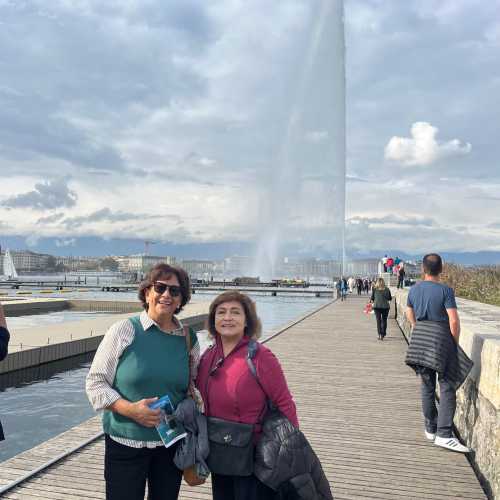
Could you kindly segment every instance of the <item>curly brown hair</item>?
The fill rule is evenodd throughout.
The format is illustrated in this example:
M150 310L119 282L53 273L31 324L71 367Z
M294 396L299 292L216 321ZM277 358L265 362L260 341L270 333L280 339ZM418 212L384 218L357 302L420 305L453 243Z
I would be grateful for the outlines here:
M143 307L147 312L148 308L148 304L146 300L146 291L152 286L154 282L160 279L168 279L174 275L178 279L181 290L181 305L176 309L175 314L178 314L189 301L191 297L191 285L189 276L185 270L179 267L170 265L165 263L158 263L147 273L143 281L140 283L138 291L138 297L142 304Z
M235 301L241 304L245 313L246 325L244 335L256 340L261 336L262 329L261 322L256 311L256 306L253 300L248 296L238 291L228 291L221 294L214 299L210 305L207 321L207 329L212 337L215 337L217 333L215 327L215 314L218 306L226 302Z

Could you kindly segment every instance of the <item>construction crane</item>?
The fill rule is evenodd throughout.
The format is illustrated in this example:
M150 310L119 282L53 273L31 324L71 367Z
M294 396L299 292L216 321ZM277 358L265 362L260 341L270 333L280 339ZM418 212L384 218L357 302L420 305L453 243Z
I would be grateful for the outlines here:
M148 240L144 240L144 253L145 255L149 255L150 246L156 244L156 241Z

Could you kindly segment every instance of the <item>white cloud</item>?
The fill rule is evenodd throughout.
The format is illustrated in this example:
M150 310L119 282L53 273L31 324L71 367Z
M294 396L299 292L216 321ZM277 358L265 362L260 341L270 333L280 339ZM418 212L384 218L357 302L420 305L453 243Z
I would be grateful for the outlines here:
M389 141L385 148L385 159L394 161L404 166L428 166L444 158L456 156L461 156L471 153L472 147L470 143L462 144L460 140L456 139L441 143L438 142L436 138L439 129L426 122L415 122L411 128L411 138L393 136Z
M205 167L209 167L215 165L216 161L213 159L205 157L201 157L199 160L199 164Z

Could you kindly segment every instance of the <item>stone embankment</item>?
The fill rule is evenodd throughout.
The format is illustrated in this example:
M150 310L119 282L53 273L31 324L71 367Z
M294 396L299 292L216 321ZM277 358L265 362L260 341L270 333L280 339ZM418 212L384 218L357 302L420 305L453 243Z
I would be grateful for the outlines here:
M84 301L66 301L61 302L71 302L71 306L66 305L63 309L72 308L80 310L110 312L97 318L86 320L61 323L23 329L11 329L11 337L8 356L0 365L0 374L31 367L95 351L108 328L115 322L137 314L142 308L138 302ZM179 316L183 323L197 330L203 329L209 303L204 302L187 305ZM30 299L32 313L27 309L28 305L24 304L24 314L33 314L35 310L42 306L41 312L47 312L43 305L46 299ZM18 303L9 303L4 306L7 316L12 315L9 307ZM51 299L50 304L55 307L60 307L60 303ZM124 311L129 311L124 314L115 314Z
M474 366L470 375L457 394L457 408L455 418L455 426L460 436L474 451L470 455L472 464L491 498L500 498L500 307L483 304L463 299L457 299L461 323L460 345L474 362ZM408 294L407 290L399 290L395 293L396 311L396 319L407 339L411 337L410 326L404 314Z

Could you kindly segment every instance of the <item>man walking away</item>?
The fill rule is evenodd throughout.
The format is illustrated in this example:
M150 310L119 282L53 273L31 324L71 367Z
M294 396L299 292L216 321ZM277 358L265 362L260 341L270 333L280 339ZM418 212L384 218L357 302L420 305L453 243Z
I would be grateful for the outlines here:
M405 272L404 267L402 261L399 265L398 276L398 281L397 288L404 288Z
M453 289L439 282L442 271L442 259L438 254L432 253L424 256L423 265L424 280L413 286L410 290L407 301L406 315L412 326L412 334L405 362L414 369L421 377L422 382L421 391L423 413L425 420L425 436L436 445L457 452L466 453L471 450L459 442L453 435L453 422L456 406L456 391L465 379L472 366L472 362L466 356L459 346L460 323ZM440 403L438 412L435 401L436 377L439 381L440 391Z

